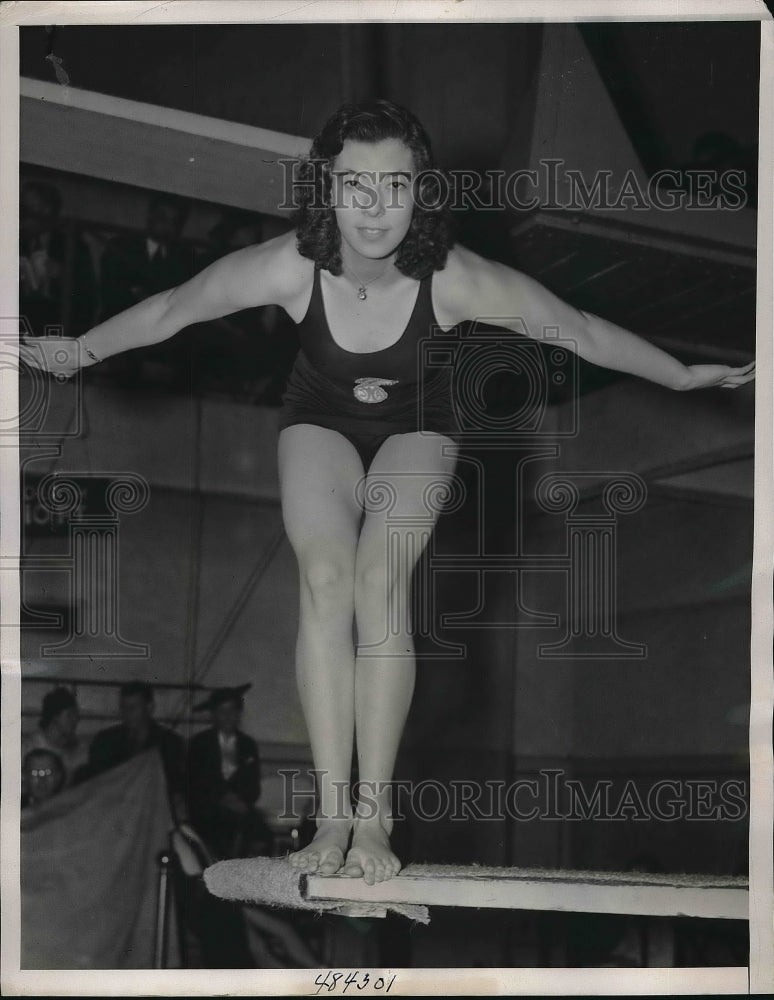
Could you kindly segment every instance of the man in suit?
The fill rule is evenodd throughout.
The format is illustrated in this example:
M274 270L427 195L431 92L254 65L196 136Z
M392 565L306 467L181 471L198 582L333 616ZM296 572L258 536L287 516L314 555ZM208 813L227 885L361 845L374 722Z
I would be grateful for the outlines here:
M126 309L149 296L176 286L189 278L193 270L190 255L179 241L188 215L188 206L186 202L172 195L160 193L150 198L145 232L129 232L114 237L106 246L102 260L102 320L106 319Z
M136 754L155 747L160 755L165 774L172 813L177 824L187 822L187 804L184 793L185 785L185 745L183 739L171 730L155 722L153 718L154 698L152 686L143 682L136 681L123 684L120 690L120 705L121 723L98 732L92 741L89 752L88 774L92 776L106 771L123 763Z
M173 195L159 192L153 195L149 201L144 231L128 232L116 236L106 245L101 262L101 310L100 321L104 321L152 295L180 285L189 279L197 269L193 251L180 241L190 207L186 201ZM162 343L122 356L117 362L129 378L136 380L141 378L144 359L168 363L172 352L181 348Z
M252 685L246 684L239 687L216 689L206 700L195 707L195 711L210 710L212 726L194 737L189 744L188 770L191 822L214 853L222 858L271 852L272 834L256 805L260 792L260 759L257 742L240 730L244 693Z

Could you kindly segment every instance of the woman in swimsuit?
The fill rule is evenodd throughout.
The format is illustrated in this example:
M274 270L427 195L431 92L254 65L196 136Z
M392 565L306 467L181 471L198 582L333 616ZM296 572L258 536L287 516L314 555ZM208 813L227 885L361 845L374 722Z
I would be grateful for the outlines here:
M604 320L571 307L525 275L452 243L444 206L432 207L424 185L433 165L428 137L412 114L387 101L341 107L317 136L298 183L296 231L223 257L184 284L151 297L95 327L78 340L32 340L20 348L24 362L66 376L118 352L163 341L187 327L251 307L280 304L298 325L302 346L288 384L280 419L279 464L283 518L300 570L300 620L296 652L297 680L318 778L319 803L316 833L310 844L288 858L301 870L362 876L369 885L396 875L401 867L388 842L391 830L389 784L413 691L415 668L409 609L410 578L434 522L427 488L448 485L455 469L457 444L449 379L424 377L418 347L436 325L446 332L479 316L500 317L499 326L539 338L546 327L559 328L581 357L595 364L635 375L676 390L739 386L754 378L754 363L737 369L718 364L685 365L647 341ZM355 736L360 786L367 791L353 806L349 793ZM390 502L368 502L372 494L387 490Z

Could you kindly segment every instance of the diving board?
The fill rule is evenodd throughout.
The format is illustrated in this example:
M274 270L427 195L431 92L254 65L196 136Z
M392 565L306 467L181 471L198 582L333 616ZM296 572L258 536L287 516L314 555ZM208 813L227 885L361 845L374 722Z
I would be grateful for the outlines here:
M363 880L340 875L327 876L309 875L302 878L301 893L309 901L345 900L355 903L390 904L394 903L479 908L497 908L735 919L748 919L748 885L746 879L720 876L660 874L428 865L414 864L408 866L395 878L370 886Z
M744 877L691 874L557 870L553 869L411 864L392 879L370 886L361 878L353 878L339 874L326 876L299 872L284 859L260 858L219 861L203 873L209 892L222 898L258 904L325 910L353 916L384 916L388 910L426 922L428 906L489 908L748 920L749 883Z

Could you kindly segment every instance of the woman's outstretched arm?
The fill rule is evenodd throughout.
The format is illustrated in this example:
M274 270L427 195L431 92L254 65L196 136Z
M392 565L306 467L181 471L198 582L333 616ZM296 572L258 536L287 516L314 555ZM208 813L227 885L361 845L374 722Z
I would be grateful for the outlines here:
M736 387L754 378L754 362L741 367L713 364L686 365L645 339L593 314L576 309L563 301L533 279L507 266L481 257L459 246L450 260L450 276L446 284L455 300L455 309L461 319L482 321L523 333L535 339L543 339L546 329L558 330L561 338L570 342L579 356L596 365L632 374L675 390L685 390L713 386Z
M215 262L185 283L149 297L94 327L78 339L62 338L33 338L20 345L20 358L34 367L69 377L80 368L89 366L124 351L161 342L170 338L190 325L215 319L246 308L273 304L284 305L293 292L298 272L295 236L291 232L261 244L236 251Z

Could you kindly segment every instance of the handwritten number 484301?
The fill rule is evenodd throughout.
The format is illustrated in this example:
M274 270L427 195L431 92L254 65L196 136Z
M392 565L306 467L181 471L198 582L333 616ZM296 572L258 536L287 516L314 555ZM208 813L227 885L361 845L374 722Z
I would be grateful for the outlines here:
M315 984L318 988L315 996L325 989L329 993L340 990L343 994L351 987L362 990L370 986L373 991L388 993L396 978L396 974L390 978L370 976L368 972L354 971L347 973L329 970L325 973L320 973L315 979Z

